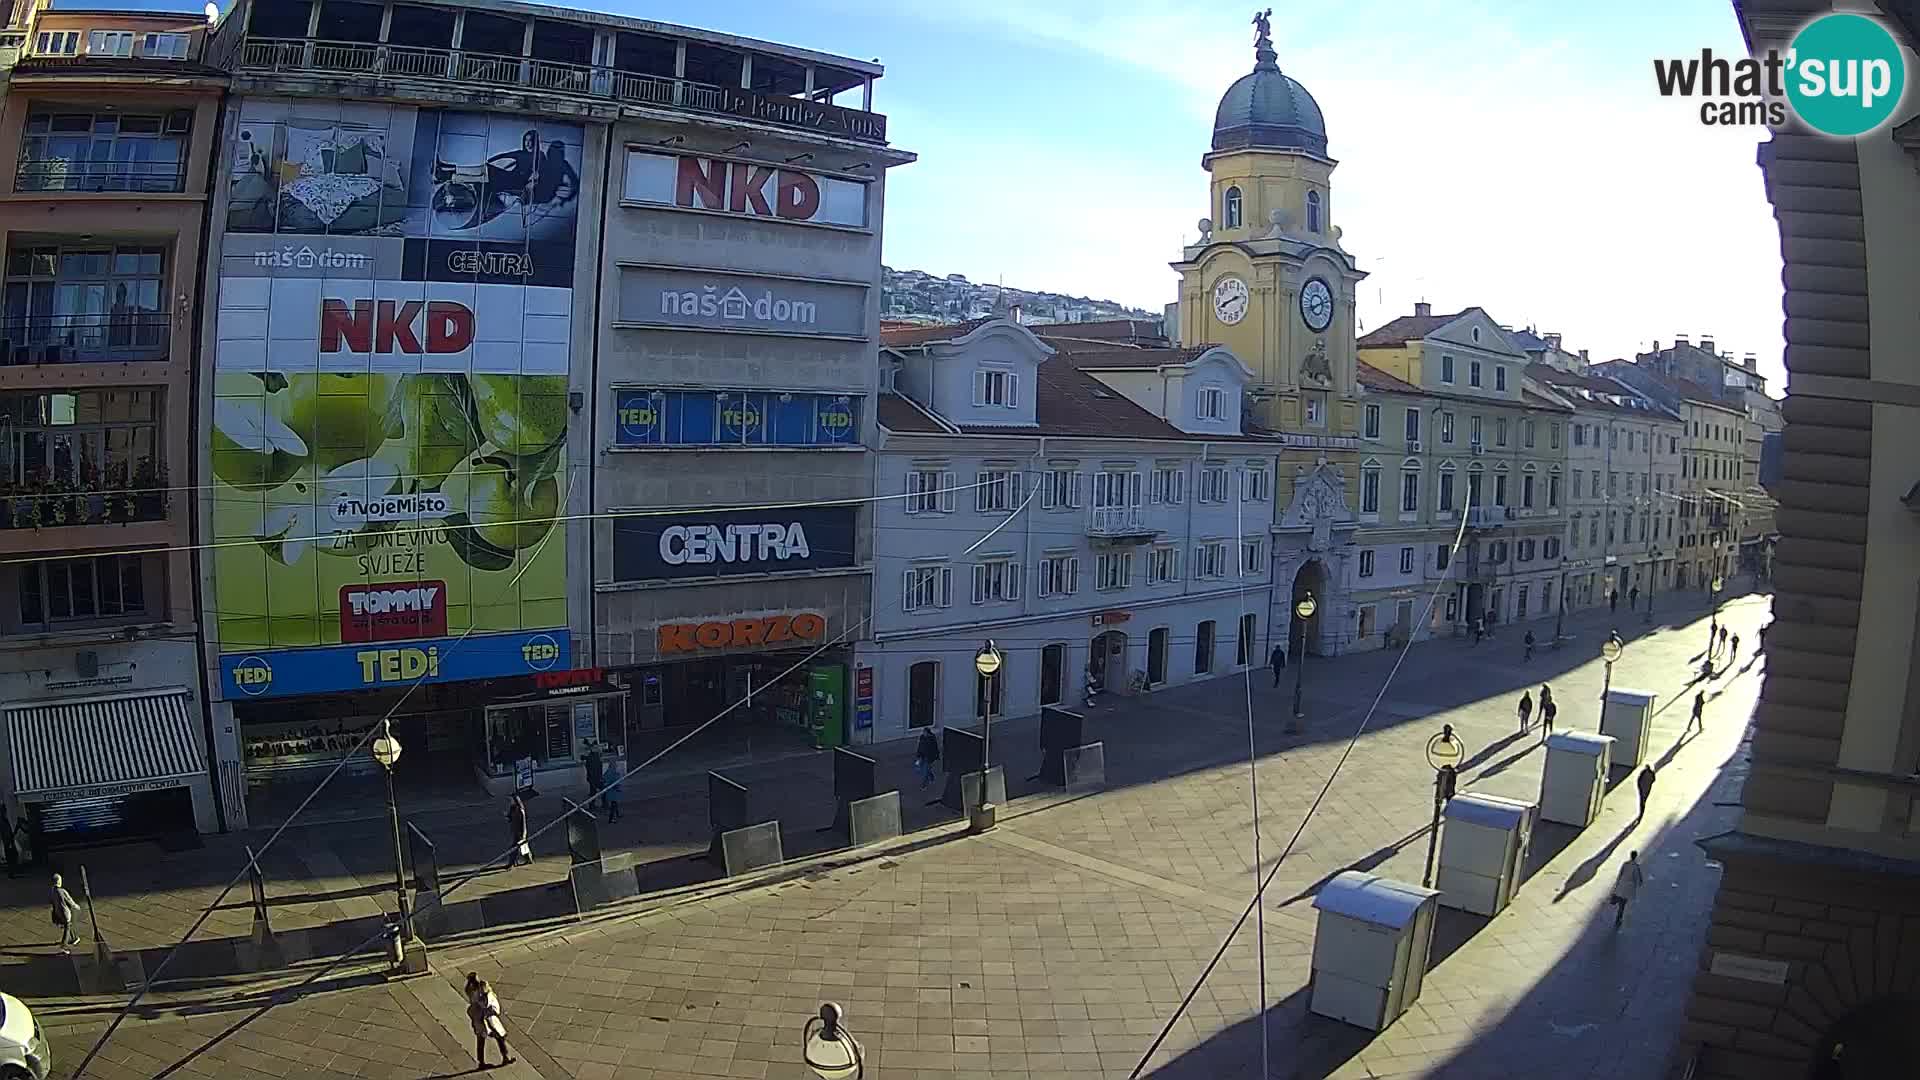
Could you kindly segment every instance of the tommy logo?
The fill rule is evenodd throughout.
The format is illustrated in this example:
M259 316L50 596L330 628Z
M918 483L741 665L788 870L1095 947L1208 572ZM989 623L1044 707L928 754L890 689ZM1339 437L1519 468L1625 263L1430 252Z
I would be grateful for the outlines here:
M348 585L341 588L339 598L341 641L346 642L385 641L444 636L447 632L446 587L443 581L425 581L416 583L381 585Z

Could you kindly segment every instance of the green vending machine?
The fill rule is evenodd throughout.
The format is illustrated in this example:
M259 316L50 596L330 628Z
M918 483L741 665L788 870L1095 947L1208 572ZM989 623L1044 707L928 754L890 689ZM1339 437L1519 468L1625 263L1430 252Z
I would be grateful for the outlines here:
M845 666L837 663L813 666L808 672L808 699L807 724L812 733L816 748L824 749L845 745Z

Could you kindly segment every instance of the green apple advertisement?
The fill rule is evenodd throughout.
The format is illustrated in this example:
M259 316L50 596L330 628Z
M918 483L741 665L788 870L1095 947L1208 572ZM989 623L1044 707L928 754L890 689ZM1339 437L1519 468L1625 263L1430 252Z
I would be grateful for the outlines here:
M565 513L570 489L568 373L581 128L510 116L280 99L247 99L235 124L221 265L210 443L215 616L227 697L263 697L519 674L568 666Z

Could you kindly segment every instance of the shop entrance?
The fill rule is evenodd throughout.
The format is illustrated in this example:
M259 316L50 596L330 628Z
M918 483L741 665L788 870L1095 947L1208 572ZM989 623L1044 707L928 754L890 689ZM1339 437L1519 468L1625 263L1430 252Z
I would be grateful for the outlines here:
M637 763L683 738L689 729L709 725L674 753L689 768L699 759L720 762L818 746L842 745L846 736L846 650L836 649L817 654L798 652L707 657L642 668L631 678L640 688L640 703L629 722L626 737L629 761Z
M1063 700L1065 659L1066 647L1064 643L1054 643L1043 647L1041 659L1040 705L1058 705Z
M406 706L396 691L278 699L271 702L235 703L234 714L240 729L250 821L257 826L283 822L337 764L341 770L329 784L328 795L307 808L302 819L350 820L385 812L386 798L385 774L361 738L380 725L390 709ZM440 688L422 685L413 696L414 703L432 711L395 712L390 721L403 750L394 772L395 797L405 807L465 803L485 797L473 767L481 737L479 709L430 708L438 703L427 691Z
M1128 684L1128 637L1123 631L1109 630L1094 636L1090 643L1089 672L1094 685L1111 692L1126 691Z

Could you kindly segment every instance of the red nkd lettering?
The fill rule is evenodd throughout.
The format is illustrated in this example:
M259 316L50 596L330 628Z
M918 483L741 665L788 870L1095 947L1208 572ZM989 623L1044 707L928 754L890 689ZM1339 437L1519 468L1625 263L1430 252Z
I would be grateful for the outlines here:
M320 318L319 343L321 353L442 354L459 353L471 347L474 337L474 313L465 305L449 301L354 300L350 309L344 300L323 299ZM420 323L425 332L424 347L415 322Z

